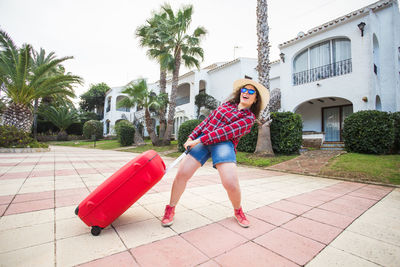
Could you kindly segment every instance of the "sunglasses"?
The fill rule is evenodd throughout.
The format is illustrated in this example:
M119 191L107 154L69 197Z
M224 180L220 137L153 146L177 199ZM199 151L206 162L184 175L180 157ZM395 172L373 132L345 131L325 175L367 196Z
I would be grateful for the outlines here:
M252 89L242 88L241 89L241 93L246 93L246 91L249 95L253 95L256 91Z

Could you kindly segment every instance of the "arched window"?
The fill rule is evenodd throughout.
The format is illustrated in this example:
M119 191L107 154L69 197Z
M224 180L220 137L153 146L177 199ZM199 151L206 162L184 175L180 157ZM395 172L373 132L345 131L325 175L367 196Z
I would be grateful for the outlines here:
M309 47L300 52L293 60L293 84L297 85L315 81L327 78L341 75L349 73L352 71L351 53L351 43L349 39L343 38L338 38L326 41L325 41Z
M128 112L130 112L130 108L128 107L118 107L119 106L119 102L120 102L124 99L128 97L124 96L121 96L121 95L117 97L117 102L116 100L117 104L117 111Z
M380 97L378 95L376 96L375 109L379 111L380 111L382 110L381 101Z
M380 60L379 45L378 39L377 38L375 34L373 34L373 58L374 64L373 69L375 74L378 75L379 75L380 67L380 63L379 65Z

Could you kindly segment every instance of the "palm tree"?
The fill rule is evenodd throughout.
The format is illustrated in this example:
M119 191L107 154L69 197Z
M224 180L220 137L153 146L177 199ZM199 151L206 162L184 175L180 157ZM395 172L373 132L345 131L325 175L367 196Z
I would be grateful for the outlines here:
M79 122L78 115L75 109L66 106L62 106L57 108L53 106L49 106L49 107L45 109L42 113L43 116L60 130L56 139L60 141L67 140L67 135L68 137L66 130L68 127L74 123Z
M0 30L0 83L3 83L5 93L11 102L6 109L4 115L4 124L17 126L15 127L26 132L30 132L31 130L33 119L31 108L34 100L48 96L60 94L74 97L73 85L83 83L80 77L69 74L59 74L49 75L54 68L66 60L73 58L71 57L65 57L58 59L54 59L37 67L33 67L32 60L32 47L28 44L24 44L21 48L17 48L13 41L4 31Z
M149 135L154 146L160 146L160 141L155 132L155 125L152 123L150 110L155 109L159 110L167 104L166 101L165 94L156 95L154 92L148 90L147 83L143 78L139 80L131 83L121 92L128 95L128 97L123 99L118 103L118 107L128 107L139 106L144 108L145 114L145 119L146 129Z
M148 47L147 55L151 58L155 59L159 62L160 66L160 77L159 81L160 89L160 93L165 94L166 92L166 84L167 70L169 65L171 65L171 62L161 62L161 55L168 53L166 46L166 40L168 36L165 31L166 27L163 26L164 21L165 22L167 14L162 12L154 14L152 18L148 19L145 24L138 27L136 31L136 37L139 38L140 44L143 47ZM164 136L165 129L166 125L166 117L165 119L166 108L164 108L159 111L160 129L160 137Z
M270 86L269 81L269 72L270 68L269 57L269 34L268 17L267 10L268 12L267 0L257 0L257 25L258 47L258 62L257 71L258 69L259 82L269 89ZM273 156L274 154L272 147L270 132L270 125L272 121L270 115L270 105L268 105L262 113L259 120L258 137L255 153L264 155L269 156Z
M174 122L178 82L180 67L183 59L184 66L200 68L198 57L203 61L204 55L203 49L199 46L201 39L206 33L205 27L197 27L191 35L187 34L191 22L193 11L192 5L186 6L178 10L175 15L169 4L165 4L162 8L167 15L166 20L160 24L161 30L165 35L166 47L167 52L160 54L160 62L172 70L172 85L169 103L167 125L163 139L164 142L169 143Z

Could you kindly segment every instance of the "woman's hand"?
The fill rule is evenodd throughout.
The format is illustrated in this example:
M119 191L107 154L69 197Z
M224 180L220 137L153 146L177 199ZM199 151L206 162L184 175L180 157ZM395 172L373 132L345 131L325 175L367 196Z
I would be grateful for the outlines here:
M191 149L192 148L196 146L196 145L200 143L200 139L193 140L190 138L188 138L188 139L183 146L184 146L185 150L187 150L187 148L189 145Z

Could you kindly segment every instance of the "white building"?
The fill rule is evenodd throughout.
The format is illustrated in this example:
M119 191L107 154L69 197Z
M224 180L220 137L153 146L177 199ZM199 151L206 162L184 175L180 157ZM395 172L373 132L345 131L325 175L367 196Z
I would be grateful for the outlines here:
M345 117L354 112L365 110L400 111L400 15L397 0L382 0L375 3L318 26L304 33L299 33L297 37L279 45L281 61L271 62L270 89L280 88L282 95L281 110L295 112L302 115L304 138L318 138L323 141L342 141L341 133ZM191 71L181 76L179 82L175 123L176 129L184 120L196 118L195 96L202 90L223 102L231 93L233 81L247 76L256 80L258 76L256 69L257 59L239 58L226 63L217 63L200 70ZM112 125L123 116L132 121L134 111L117 111L115 103L122 97L119 92L121 88L114 88L106 95L106 100L104 121ZM171 90L171 81L167 81L167 91ZM152 84L153 88L157 89L157 84ZM107 133L107 125L104 132Z

